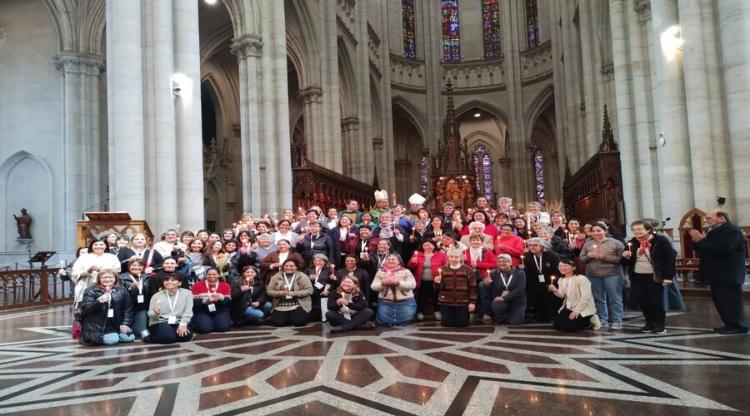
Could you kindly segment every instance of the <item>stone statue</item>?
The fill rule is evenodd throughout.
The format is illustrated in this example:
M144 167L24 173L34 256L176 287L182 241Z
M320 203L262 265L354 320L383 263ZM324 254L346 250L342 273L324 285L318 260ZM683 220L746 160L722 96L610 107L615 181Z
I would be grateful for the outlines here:
M32 239L30 230L32 221L32 217L28 214L26 208L22 208L21 212L21 216L13 215L17 223L17 228L19 236L19 239Z

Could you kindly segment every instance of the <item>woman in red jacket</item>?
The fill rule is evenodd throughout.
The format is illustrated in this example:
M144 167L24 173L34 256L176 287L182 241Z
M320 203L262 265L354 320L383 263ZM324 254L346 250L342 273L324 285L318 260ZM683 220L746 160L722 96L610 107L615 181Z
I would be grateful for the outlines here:
M415 278L417 287L416 291L417 305L417 320L424 320L424 309L427 303L432 303L435 313L435 319L440 320L443 318L437 308L438 291L434 287L434 279L438 276L438 272L441 267L446 264L448 260L446 254L441 251L436 251L436 244L430 239L422 241L422 252L416 251L410 260L407 266L412 272Z
M504 224L501 228L500 233L494 241L494 245L495 255L508 254L512 257L512 263L513 267L517 267L521 262L521 257L524 253L525 249L525 244L524 239L513 234L513 226L510 224Z

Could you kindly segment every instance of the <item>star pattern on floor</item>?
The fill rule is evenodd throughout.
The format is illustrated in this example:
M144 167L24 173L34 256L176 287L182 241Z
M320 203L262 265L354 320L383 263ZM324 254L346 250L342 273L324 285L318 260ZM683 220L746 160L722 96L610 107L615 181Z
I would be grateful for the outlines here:
M460 329L443 328L436 322L425 322L398 328L385 328L332 335L320 322L301 328L243 327L224 334L198 335L193 342L178 345L122 344L111 347L84 347L71 340L67 328L55 327L25 328L48 336L41 340L0 343L0 413L15 412L26 415L85 414L93 409L106 410L108 414L200 414L212 415L257 414L356 414L431 415L498 414L512 410L532 411L544 401L566 399L584 414L601 399L638 406L658 405L674 411L697 408L718 412L739 410L652 374L650 369L674 366L719 366L723 371L747 373L750 355L710 348L711 340L721 336L695 328L671 328L666 337L639 333L637 322L626 325L623 331L587 331L571 334L559 333L546 324L503 327L480 325Z

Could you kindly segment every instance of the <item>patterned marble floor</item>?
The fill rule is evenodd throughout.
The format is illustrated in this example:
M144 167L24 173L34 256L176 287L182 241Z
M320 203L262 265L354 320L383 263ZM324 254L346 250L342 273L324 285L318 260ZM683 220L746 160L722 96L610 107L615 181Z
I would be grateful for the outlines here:
M528 325L510 328L481 325L463 329L444 329L431 321L400 328L330 335L319 323L302 328L249 327L223 334L199 336L193 343L171 346L134 344L103 348L82 347L70 339L67 325L69 309L61 306L1 313L0 318L0 414L39 415L238 415L460 415L519 414L580 415L726 415L750 412L750 337L744 335L720 336L709 331L718 322L707 299L688 299L688 313L671 314L666 337L638 333L642 321L637 313L629 313L625 331L560 334L545 325Z

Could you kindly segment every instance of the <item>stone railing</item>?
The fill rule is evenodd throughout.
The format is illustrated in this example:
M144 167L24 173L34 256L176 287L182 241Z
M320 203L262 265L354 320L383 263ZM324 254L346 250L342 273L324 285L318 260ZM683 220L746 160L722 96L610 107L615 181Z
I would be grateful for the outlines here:
M551 40L541 44L535 48L524 51L520 54L521 59L522 81L523 84L529 84L548 77L552 75L553 68L552 61Z
M11 270L0 270L0 310L28 306L45 305L58 302L72 301L73 293L73 286L70 280L63 280L56 269L41 269Z
M425 68L424 61L406 59L396 54L390 54L391 80L392 84L403 89L411 89L424 90L425 86Z
M497 59L495 60L482 60L457 63L446 63L442 64L444 79L451 79L454 84L453 91L463 91L478 90L492 88L501 88L505 87L503 59Z

